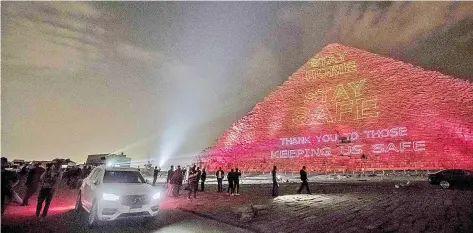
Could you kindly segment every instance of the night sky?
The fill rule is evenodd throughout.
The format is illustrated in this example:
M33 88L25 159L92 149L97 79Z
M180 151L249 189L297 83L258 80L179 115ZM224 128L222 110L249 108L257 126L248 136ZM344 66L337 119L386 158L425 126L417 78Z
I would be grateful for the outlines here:
M213 143L224 130L246 113L324 46L331 43L340 43L417 65L473 82L473 2L379 2L373 3L359 2L69 2L1 2L2 35L1 39L2 155L10 159L45 160L61 157L84 163L87 154L123 152L137 161L149 159L164 166L189 163L196 154Z

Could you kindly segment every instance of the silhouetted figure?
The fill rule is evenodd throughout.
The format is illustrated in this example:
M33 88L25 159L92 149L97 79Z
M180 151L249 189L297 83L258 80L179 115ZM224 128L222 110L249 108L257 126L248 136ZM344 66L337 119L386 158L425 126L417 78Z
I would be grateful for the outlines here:
M236 170L234 174L234 179L233 183L234 191L236 191L235 195L240 195L239 192L239 180L241 176L241 173L237 167Z
M175 171L174 171L171 179L172 195L173 196L177 196L179 195L179 191L180 187L179 187L182 183L183 176L182 171L179 165Z
M39 163L37 163L28 173L26 182L25 184L27 188L23 201L22 205L25 206L29 204L28 202L32 195L37 191L39 182L41 176L45 171L45 169L41 167Z
M183 174L178 178L180 178L179 181L179 183L177 187L177 195L179 195L180 190L183 184L183 183L185 176L186 171L185 170L181 173ZM179 165L178 168L180 167Z
M197 176L195 186L196 191L198 190L199 182L200 178L201 180L202 170L201 172L200 167L197 167L196 173L197 171Z
M159 173L160 172L157 167L158 166L155 166L153 176L153 185L154 187Z
M7 204L6 201L7 196L10 202L13 198L14 199L21 204L22 202L21 197L18 201L19 198L15 191L14 191L12 187L19 182L19 178L15 171L7 171L6 168L8 164L8 162L7 158L3 157L1 159L1 194L2 198L1 207L1 212L3 216Z
M169 171L168 169L167 174L166 183L168 184L170 181L172 177L174 171L174 167L175 166L171 165Z
M306 168L304 165L303 167L300 171L300 178L302 182L300 187L298 191L299 195L300 194L303 188L306 187L306 190L308 194L311 194L308 184L308 180L306 170L305 172Z
M45 202L45 204L42 215L44 217L46 216L53 196L54 190L57 186L58 181L59 182L60 178L60 174L54 169L54 165L51 163L49 163L45 166L47 167L45 172L41 175L40 180L40 191L38 197L38 201L36 211L36 216L39 217L41 210L43 207L43 202Z
M218 184L218 192L222 192L223 191L222 182L225 174L223 170L222 170L220 166L219 169L216 173L217 180Z
M166 194L167 196L171 196L172 195L173 187L172 179L174 171L174 169L173 165L171 165L169 170L167 172L167 176L166 180L167 190Z
M205 182L207 174L206 173L206 169L204 168L201 175L201 190L203 193L205 186Z
M272 191L272 195L273 197L277 197L279 194L279 186L277 176L277 168L278 167L274 166L272 172L271 171L272 177L273 186Z
M233 167L229 173L228 172L227 178L228 182L228 186L227 193L230 192L230 195L233 196L234 194L234 187L235 173Z
M73 187L74 189L79 187L79 184L81 179L82 169L79 167L77 167L75 173L75 178L74 187Z
M21 168L20 172L18 173L19 177L20 183L23 181L25 176L27 175L28 171L27 169L28 165L26 164L24 164Z

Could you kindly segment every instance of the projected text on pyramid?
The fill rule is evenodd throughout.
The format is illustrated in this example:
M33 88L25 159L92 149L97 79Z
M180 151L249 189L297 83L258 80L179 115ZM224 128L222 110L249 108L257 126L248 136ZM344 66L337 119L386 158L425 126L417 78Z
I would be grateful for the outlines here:
M364 97L362 91L366 82L366 78L361 80L350 82L346 84L339 84L335 87L323 87L312 90L305 93L303 102L305 106L297 108L294 112L293 123L297 125L312 125L345 121L350 119L357 120L379 116L379 112L377 110L377 105L378 101L376 97Z

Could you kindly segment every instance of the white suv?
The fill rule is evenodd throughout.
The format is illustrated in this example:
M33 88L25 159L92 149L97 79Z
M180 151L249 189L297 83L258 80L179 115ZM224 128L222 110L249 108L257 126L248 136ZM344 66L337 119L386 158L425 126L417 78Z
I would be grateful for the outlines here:
M145 182L139 170L132 168L122 168L99 166L92 170L89 176L83 180L76 203L76 211L84 209L89 213L88 224L90 227L94 225L99 221L111 221L120 218L145 217L153 217L157 215L160 207L161 192Z

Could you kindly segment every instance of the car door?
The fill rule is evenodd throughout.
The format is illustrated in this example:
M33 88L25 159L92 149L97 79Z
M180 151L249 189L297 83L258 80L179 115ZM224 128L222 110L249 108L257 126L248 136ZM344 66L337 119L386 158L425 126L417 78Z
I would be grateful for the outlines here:
M464 171L464 179L465 184L471 187L473 187L473 172L468 170L464 170L463 173Z
M83 202L83 203L86 207L89 211L92 203L91 189L91 185L93 184L93 181L97 175L98 169L99 168L94 168L96 169L93 169L89 176L84 180L84 186L82 194Z
M463 171L461 170L452 170L451 174L451 183L457 185L461 184L465 181L465 177Z
M92 205L93 201L96 197L97 191L98 186L102 183L103 179L104 171L104 169L100 168L98 168L96 172L94 177L91 180L89 188L89 197L90 205Z

